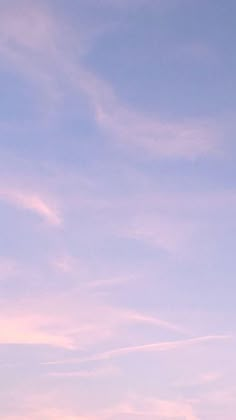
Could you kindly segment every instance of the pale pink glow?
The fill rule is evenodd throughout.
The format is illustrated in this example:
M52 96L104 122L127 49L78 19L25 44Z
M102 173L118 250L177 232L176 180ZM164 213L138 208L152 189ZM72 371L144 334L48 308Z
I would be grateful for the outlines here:
M49 224L53 226L59 226L62 224L62 220L57 210L53 208L40 196L35 193L31 193L29 192L11 189L0 189L0 200L6 201L8 203L18 208L28 210L38 215Z
M146 398L137 396L132 396L132 397L112 407L96 411L91 407L88 413L83 414L75 410L54 408L58 405L55 396L51 401L47 398L35 398L31 403L25 404L29 406L27 412L31 414L31 418L37 420L45 419L50 420L110 420L124 418L126 419L128 414L133 417L142 418L146 420L168 420L170 419L179 420L183 418L186 420L200 420L200 419L195 412L193 404L187 400L170 400ZM7 417L7 419L16 419L20 417Z
M223 376L218 372L207 372L209 373L202 374L199 379L203 383L211 383L216 381L220 379Z
M50 296L46 302L45 300L44 313L50 313L53 307L53 312L56 317L63 322L67 329L76 336L76 332L78 332L78 345L86 346L98 342L117 336L124 329L135 326L139 324L141 329L148 325L155 327L157 331L160 330L172 331L184 335L189 334L185 327L157 315L142 311L132 310L125 307L117 307L109 305L98 295L92 293L93 287L90 286L90 280L81 287L78 287L60 295L56 298ZM40 308L40 303L36 299L33 308ZM80 272L76 270L75 273L79 278ZM73 260L76 267L78 261Z
M73 348L72 341L69 337L53 331L48 333L48 327L50 326L51 320L44 319L39 319L38 317L26 316L20 316L8 317L0 317L0 342L1 344L44 345L69 349Z
M99 296L91 294L91 290L89 286L88 289L73 290L67 294L58 295L57 297L51 296L44 300L36 299L20 301L18 306L14 308L10 306L2 308L2 316L0 323L2 322L2 328L0 332L0 341L3 343L24 343L41 344L77 350L91 350L97 345L104 343L110 347L116 337L120 337L121 344L128 339L127 330L140 325L140 334L145 330L145 326L149 325L157 331L163 330L181 334L187 334L185 328L159 317L145 313L131 310L124 308L117 308L109 306L101 301ZM105 358L109 355L94 356L101 358ZM20 328L16 328L19 323ZM24 277L24 270L22 274Z
M114 409L107 410L106 419L111 419L115 415L119 416L130 415L150 420L154 419L159 420L172 418L177 420L181 419L190 420L201 420L194 412L192 405L187 401L176 401L152 399L145 399L136 397L113 408Z
M40 420L44 419L51 420L99 420L99 418L94 416L90 416L70 415L69 413L65 413L65 411L52 408L48 408L42 409L44 408L39 408L37 409L27 410L27 416L30 415L30 420ZM29 417L21 416L22 415L18 415L16 416L9 416L5 417L5 420L24 420L29 419Z
M30 401L24 403L26 416L31 419L38 420L46 419L49 420L104 420L123 419L135 418L141 418L145 420L169 420L170 418L174 420L202 420L198 413L198 407L199 403L197 399L183 399L179 398L175 399L151 398L145 397L141 395L132 395L114 405L101 410L93 410L92 406L88 409L86 413L81 410L65 409L57 408L59 404L58 396L55 395L50 398L42 397L34 398ZM27 417L23 416L6 416L6 420L16 420ZM218 396L217 404L221 405L223 394L219 393ZM235 418L230 416L230 420Z
M22 405L20 411L15 415L6 417L7 420L29 419L36 420L99 420L99 416L85 413L80 410L79 411L69 407L67 404L63 404L63 409L61 406L58 393L54 390L48 393L24 395L22 399Z

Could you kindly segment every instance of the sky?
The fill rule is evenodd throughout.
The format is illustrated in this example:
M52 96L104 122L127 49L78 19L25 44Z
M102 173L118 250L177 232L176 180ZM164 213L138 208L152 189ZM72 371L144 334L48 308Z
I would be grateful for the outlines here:
M235 133L236 95L235 21L236 5L235 0L0 0L0 368L0 420L236 420L235 306L236 190Z

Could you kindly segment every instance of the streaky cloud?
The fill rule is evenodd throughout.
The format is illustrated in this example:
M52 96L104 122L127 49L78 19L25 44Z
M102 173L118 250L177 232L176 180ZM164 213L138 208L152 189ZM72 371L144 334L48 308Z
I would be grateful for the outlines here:
M74 30L68 30L68 26L57 17L53 16L49 8L31 6L26 8L27 14L18 14L11 8L5 12L4 24L0 33L0 52L4 56L11 59L15 66L22 71L46 84L49 92L54 84L55 92L51 96L58 97L62 93L59 81L64 79L64 90L78 96L84 95L93 112L93 117L98 126L113 143L132 152L138 153L139 158L172 159L183 159L192 160L197 158L215 155L219 152L218 132L208 120L200 119L196 120L176 121L163 120L158 114L150 115L136 111L127 104L122 102L116 94L112 86L97 76L95 72L86 67L79 53L76 57L71 52L71 47L77 39L78 33ZM31 14L34 23L32 36L32 28L29 24ZM36 54L37 58L32 65L32 53Z
M45 199L36 193L24 191L16 189L6 188L0 188L0 200L4 201L20 209L27 210L37 215L45 221L50 225L58 227L62 224L62 219L57 209L53 208Z
M117 358L128 355L128 354L157 352L167 352L186 348L206 343L221 341L225 341L229 340L233 337L229 335L209 335L181 340L160 342L126 347L122 347L100 353L83 358L74 358L66 360L54 361L42 363L48 365L55 365L72 364L76 363L80 364L86 363L92 361L96 361L107 360Z

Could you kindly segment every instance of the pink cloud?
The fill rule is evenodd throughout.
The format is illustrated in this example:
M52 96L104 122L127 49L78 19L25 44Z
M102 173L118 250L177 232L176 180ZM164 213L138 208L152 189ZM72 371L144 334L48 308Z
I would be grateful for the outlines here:
M57 209L51 206L46 200L36 193L34 193L18 190L7 188L0 188L0 200L5 201L14 206L20 209L28 210L38 215L49 224L55 226L59 226L62 224L62 220Z

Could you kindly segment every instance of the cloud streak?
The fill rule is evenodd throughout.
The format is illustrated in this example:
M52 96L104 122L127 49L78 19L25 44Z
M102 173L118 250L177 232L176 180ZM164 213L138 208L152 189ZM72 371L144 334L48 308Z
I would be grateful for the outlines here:
M59 214L58 210L49 205L46 200L36 193L32 193L24 191L7 188L0 188L0 200L4 201L15 207L20 209L27 210L37 215L42 219L49 224L53 226L58 227L62 224L62 219Z
M90 370L78 370L62 372L50 372L48 375L52 377L59 378L88 378L93 378L107 376L119 375L120 372L119 369L112 366L108 366L108 367L95 368Z
M142 345L126 347L115 349L101 354L97 356L99 361L100 357L102 359L107 359L119 357L125 355L132 353L138 353L159 352L173 350L177 350L183 348L209 342L223 340L228 340L231 336L218 335L220 336L215 336L206 336L189 339L170 342L162 342Z
M4 24L0 33L0 43L2 54L8 57L17 57L16 62L28 72L35 73L35 79L44 80L49 90L55 81L56 92L54 96L58 98L58 90L60 85L59 80L64 80L63 86L85 96L93 112L96 123L109 140L110 138L113 143L139 154L139 158L174 159L194 159L217 153L217 133L208 121L182 121L178 122L163 120L157 115L146 115L133 109L127 104L121 102L111 86L83 65L80 55L75 58L69 53L70 48L79 34L70 30L59 19L52 16L49 10L30 6L26 8L26 13L18 13L10 9L5 12ZM33 68L28 56L37 53L37 59ZM62 54L61 45L66 46L67 53ZM33 20L33 25L28 24ZM49 57L53 56L53 60Z
M141 353L148 353L153 352L153 353L174 351L175 350L184 349L190 347L213 342L228 340L233 337L226 335L211 335L207 336L204 336L181 340L160 342L148 344L118 348L93 355L83 358L73 358L68 360L54 361L50 362L46 362L46 364L53 365L81 363L86 363L91 361L95 361L108 360L122 357L130 354Z
M112 138L119 144L143 153L146 157L159 158L175 158L194 159L203 156L211 155L217 153L217 133L208 121L192 121L178 122L162 121L158 115L150 116L139 113L120 101L116 96L111 86L99 79L90 72L81 68L77 70L77 78L76 75L76 68L72 74L74 81L87 96L94 111L96 120L99 126L107 132L109 138Z
M185 334L187 333L184 327L169 322L160 318L155 317L147 315L142 313L136 312L130 312L130 320L142 324L146 324L152 326L156 326L168 330L180 333Z

